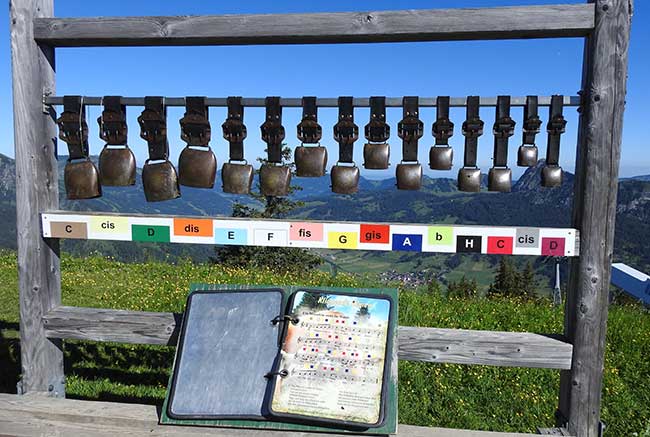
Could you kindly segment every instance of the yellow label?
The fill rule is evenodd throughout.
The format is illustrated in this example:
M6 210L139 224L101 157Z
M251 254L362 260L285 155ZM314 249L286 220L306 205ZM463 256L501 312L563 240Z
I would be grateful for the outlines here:
M339 248L356 249L357 247L359 237L358 233L354 232L328 232L328 248Z
M129 225L128 218L122 217L98 216L90 218L90 228L93 233L116 234L129 234L130 230Z

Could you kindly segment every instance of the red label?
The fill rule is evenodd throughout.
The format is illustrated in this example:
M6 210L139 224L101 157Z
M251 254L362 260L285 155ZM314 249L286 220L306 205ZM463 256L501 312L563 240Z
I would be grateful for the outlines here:
M513 254L513 237L506 237L488 236L488 243L487 254Z
M376 243L388 244L390 235L390 225L380 225L360 224L360 243Z
M565 256L565 238L542 238L541 249L541 256Z

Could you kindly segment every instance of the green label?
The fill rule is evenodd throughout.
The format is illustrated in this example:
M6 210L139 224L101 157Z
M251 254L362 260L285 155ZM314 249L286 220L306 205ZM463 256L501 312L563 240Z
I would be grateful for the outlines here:
M132 241L153 242L170 242L170 228L166 226L138 225L132 225Z
M453 227L449 226L441 226L437 227L428 227L428 244L436 246L449 246L453 244Z

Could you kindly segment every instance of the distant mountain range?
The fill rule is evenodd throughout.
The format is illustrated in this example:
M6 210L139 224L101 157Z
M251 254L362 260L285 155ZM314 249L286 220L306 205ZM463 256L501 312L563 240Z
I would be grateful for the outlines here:
M395 188L395 179L373 180L361 177L359 194L351 195L336 195L331 193L329 176L318 178L294 178L293 183L302 187L294 196L304 202L304 206L295 211L292 217L332 220L432 223L454 223L492 225L544 226L569 226L573 191L574 175L565 171L563 185L555 190L540 187L540 174L543 162L528 170L515 182L511 193L492 193L485 190L475 194L459 192L454 179L425 177L420 191L400 191ZM61 181L61 208L69 210L155 214L216 216L230 215L233 202L253 202L248 196L236 196L223 193L220 188L207 190L182 187L182 197L166 202L146 203L139 173L136 186L124 188L104 187L102 198L81 201L67 201ZM650 265L650 250L644 242L650 241L650 175L620 180L615 257L646 270ZM201 245L164 245L70 240L64 242L64 250L80 254L92 251L129 260L142 260L150 258L176 258L180 256L189 256L197 260L206 260L213 248ZM5 225L0 235L0 247L15 248L15 167L13 159L0 155L0 218ZM66 158L59 159L61 180ZM363 254L365 260L383 254Z

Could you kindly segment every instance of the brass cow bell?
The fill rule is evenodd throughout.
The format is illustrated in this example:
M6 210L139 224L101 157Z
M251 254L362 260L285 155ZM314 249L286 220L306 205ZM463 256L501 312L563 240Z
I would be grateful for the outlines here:
M538 160L538 148L534 145L521 145L518 150L518 154L517 165L521 167L532 167L536 165Z
M422 183L422 177L423 173L421 164L417 163L401 163L397 165L396 172L397 188L400 190L420 190Z
M100 154L99 159L99 172L101 184L105 186L130 186L135 184L136 172L136 163L134 155L129 147L113 147L106 145Z
M481 172L480 168L464 167L459 170L458 177L458 190L465 192L479 192L481 183Z
M154 202L174 199L180 197L180 190L178 182L178 177L175 169L171 162L167 160L161 162L152 164L148 160L145 164L142 171L142 178L146 200L149 202Z
M225 193L236 194L250 194L254 174L252 165L244 163L242 164L238 164L227 162L222 166L222 176L223 190Z
M550 165L542 167L541 179L541 183L543 187L551 188L561 186L563 178L563 173L561 167L556 165Z
M287 196L289 192L291 180L291 170L288 166L268 164L263 164L260 170L260 186L262 195L267 196Z
M198 188L213 188L215 180L217 163L216 158L210 147L186 146L182 151L179 157L178 167L179 181L181 185Z
M346 166L337 164L331 168L331 174L332 192L340 194L352 194L358 192L358 187L360 176L359 168L355 166Z
M296 176L301 177L320 177L325 175L328 156L327 149L322 146L306 146L302 145L295 148L294 157L296 168Z
M512 176L512 171L507 167L493 167L489 169L488 178L488 191L506 192L511 192Z
M74 200L77 199L90 199L100 197L102 193L99 181L99 173L93 162L88 159L74 162L70 160L66 163L64 171L64 183L68 199Z
M363 150L364 162L364 168L369 169L389 169L390 147L388 143L366 143Z
M453 163L453 148L448 145L446 146L432 146L430 150L429 157L429 165L431 169L436 170L451 170Z

